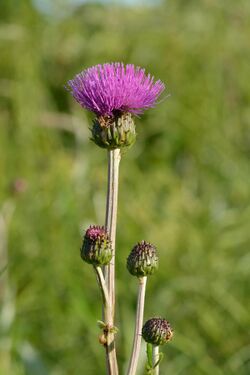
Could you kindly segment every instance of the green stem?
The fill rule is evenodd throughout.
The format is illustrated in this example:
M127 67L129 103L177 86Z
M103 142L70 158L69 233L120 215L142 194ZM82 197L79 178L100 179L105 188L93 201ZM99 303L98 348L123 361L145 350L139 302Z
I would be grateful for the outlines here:
M159 362L159 346L153 345L152 352L152 363L154 370L154 375L159 375L159 363L158 364L154 369L154 367L157 363L158 362Z
M116 233L117 213L118 193L119 171L119 165L121 156L120 149L116 149L108 151L108 185L106 209L106 216L105 225L110 237L112 243L113 255L110 264L104 267L104 272L105 282L107 286L110 303L104 306L104 319L106 319L105 323L111 328L114 326L115 304L115 251ZM117 363L115 343L115 336L112 331L107 333L106 359L108 375L118 375L119 372Z
M145 296L146 289L147 277L142 277L140 278L139 279L139 286L137 302L137 307L136 316L135 327L133 345L130 361L128 370L127 375L135 375L138 363L140 351L141 343L141 336L143 321L144 310Z
M100 266L94 266L94 269L96 273L98 282L99 285L101 290L103 302L103 305L106 306L110 304L110 300L107 287L105 283L105 278L104 280L103 272Z

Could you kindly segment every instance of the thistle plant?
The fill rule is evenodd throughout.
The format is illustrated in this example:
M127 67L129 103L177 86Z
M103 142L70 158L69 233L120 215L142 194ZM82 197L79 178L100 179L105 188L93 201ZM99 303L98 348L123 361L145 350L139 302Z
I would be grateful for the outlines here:
M76 101L84 108L94 113L94 117L91 129L91 140L98 146L107 150L108 154L108 177L105 224L103 226L95 225L89 227L84 236L81 251L82 259L93 266L101 291L103 307L103 315L99 325L102 330L99 342L105 347L106 355L106 366L108 375L119 375L116 352L115 301L115 270L116 248L116 232L118 193L119 167L121 156L121 149L126 149L133 145L136 139L135 117L141 115L146 110L155 106L165 87L161 80L155 81L151 74L146 74L144 69L131 64L127 65L120 63L107 63L102 65L97 65L83 71L70 80L67 87ZM132 275L137 277L139 285L133 345L127 375L135 375L139 358L141 342L144 306L147 277L155 272L158 266L158 256L155 246L145 241L141 241L134 246L127 259L127 269Z

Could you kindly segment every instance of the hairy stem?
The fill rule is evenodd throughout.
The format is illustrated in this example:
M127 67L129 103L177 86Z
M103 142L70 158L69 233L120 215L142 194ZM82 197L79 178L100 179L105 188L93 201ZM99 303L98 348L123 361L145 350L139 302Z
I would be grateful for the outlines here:
M111 239L113 251L113 256L109 265L105 266L104 269L105 282L107 286L110 303L104 306L104 319L106 319L105 323L111 328L114 326L115 302L115 247L116 233L117 211L118 192L119 170L119 165L121 156L120 149L116 149L108 151L108 185L106 209L106 216L105 225ZM114 333L109 331L107 334L106 357L107 369L109 375L118 375L118 368L116 354Z
M152 352L152 360L153 368L159 360L159 346L153 345ZM154 375L159 375L159 363L154 369Z
M144 308L145 296L147 277L143 277L139 278L139 286L137 304L137 308L135 326L133 345L130 361L127 375L135 375L138 363L140 351L141 343L141 335L143 322Z

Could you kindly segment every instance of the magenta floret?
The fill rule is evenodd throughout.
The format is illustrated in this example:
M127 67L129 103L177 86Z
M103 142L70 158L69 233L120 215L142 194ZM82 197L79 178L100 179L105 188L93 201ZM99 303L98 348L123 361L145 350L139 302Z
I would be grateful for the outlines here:
M107 115L112 116L118 111L131 113L137 115L142 113L146 110L155 106L160 95L164 91L165 86L160 80L154 81L154 77L145 73L145 69L130 64L126 65L122 63L117 62L115 63L108 63L101 65L97 65L87 69L76 75L68 84L71 93L78 103L83 107L93 112L99 116Z

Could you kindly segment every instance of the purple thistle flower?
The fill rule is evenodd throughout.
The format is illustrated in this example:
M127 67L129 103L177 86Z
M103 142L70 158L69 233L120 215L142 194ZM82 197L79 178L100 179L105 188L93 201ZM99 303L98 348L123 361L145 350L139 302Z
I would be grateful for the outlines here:
M154 83L154 78L150 74L146 74L144 69L135 66L131 64L125 65L122 63L107 63L102 65L97 65L85 70L78 74L71 80L68 83L72 95L81 106L93 112L98 116L113 116L118 112L124 113L126 112L136 115L141 114L146 110L155 106L160 95L165 90L165 85L159 80Z

